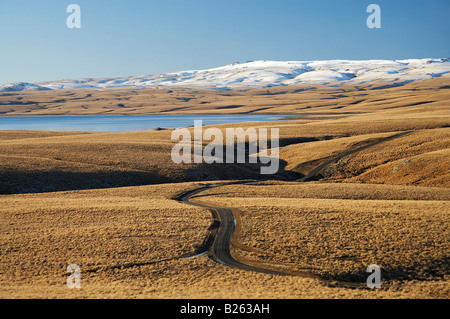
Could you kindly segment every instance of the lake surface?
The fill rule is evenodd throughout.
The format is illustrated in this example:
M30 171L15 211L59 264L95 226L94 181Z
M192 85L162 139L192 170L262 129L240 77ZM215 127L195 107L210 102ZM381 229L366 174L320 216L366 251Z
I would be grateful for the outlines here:
M99 115L47 116L29 116L7 117L0 117L0 130L36 130L59 131L78 131L101 132L121 132L150 130L158 128L177 128L190 126L194 125L194 120L202 120L204 125L251 122L270 121L280 120L286 117L292 117L292 115L257 115L227 114L225 115Z

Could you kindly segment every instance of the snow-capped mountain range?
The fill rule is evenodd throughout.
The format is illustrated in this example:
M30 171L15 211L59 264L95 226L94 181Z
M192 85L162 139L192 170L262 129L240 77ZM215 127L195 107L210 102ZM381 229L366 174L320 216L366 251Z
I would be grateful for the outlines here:
M147 75L99 79L89 78L32 83L14 83L0 86L0 92L10 91L74 89L80 88L89 89L120 88L124 87L147 88L166 88L181 87L226 89L241 88L257 88L295 84L337 84L349 83L358 84L379 81L401 85L413 81L442 76L446 74L450 76L450 63L449 58L436 59L377 60L340 60L318 61L250 61L243 63L235 63L221 67L203 70L196 70Z

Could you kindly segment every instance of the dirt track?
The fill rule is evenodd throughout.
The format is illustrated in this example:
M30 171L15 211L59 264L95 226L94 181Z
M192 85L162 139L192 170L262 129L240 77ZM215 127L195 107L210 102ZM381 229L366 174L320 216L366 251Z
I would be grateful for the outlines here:
M220 187L220 185L207 184L195 189L189 190L181 194L174 198L187 204L211 210L215 212L220 220L219 230L216 235L212 246L208 248L210 253L216 261L230 266L249 271L253 271L263 273L282 275L298 275L308 277L324 280L319 276L306 272L296 273L286 271L278 270L274 268L264 267L242 263L233 257L230 250L232 237L236 226L236 221L231 210L224 207L217 207L205 204L198 203L190 201L191 197L213 187ZM376 145L411 133L413 131L406 131L394 135L347 152L331 159L314 168L313 170L298 181L307 181L315 177L326 167L346 156L350 155ZM247 183L251 181L239 181L230 184L238 184ZM228 185L231 183L221 184Z
M190 201L191 197L203 191L213 187L219 187L216 185L209 185L211 184L188 191L178 196L176 199L190 205L204 208L215 211L220 219L220 223L219 230L212 246L212 252L215 260L221 263L249 271L254 271L264 273L284 275L286 274L275 270L258 267L242 263L234 258L231 254L230 250L231 242L235 227L235 219L230 209L211 206Z
M398 138L411 133L414 131L405 131L407 132L402 132L391 136L386 138L381 139L374 142L366 145L347 152L338 156L332 158L316 167L306 175L297 181L302 182L312 180L325 168L330 165L336 162L345 157L361 151L379 144Z

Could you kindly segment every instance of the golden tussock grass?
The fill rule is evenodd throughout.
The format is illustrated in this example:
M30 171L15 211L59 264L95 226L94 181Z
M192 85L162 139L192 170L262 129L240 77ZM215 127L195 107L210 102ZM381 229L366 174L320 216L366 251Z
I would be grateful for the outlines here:
M169 198L184 189L194 187L194 184L186 184L119 188L113 189L2 196L1 217L1 256L0 269L2 285L6 283L13 285L31 284L37 279L46 280L53 285L59 285L65 281L65 268L72 263L80 265L84 272L95 272L101 269L118 269L194 254L207 235L212 215L207 211L184 205Z
M206 114L247 113L270 114L306 114L326 116L334 115L339 117L356 114L387 110L391 113L411 114L419 112L425 107L430 110L437 111L445 110L450 95L448 85L450 77L443 77L411 82L399 87L387 87L390 83L375 83L355 85L343 85L336 87L329 85L295 85L259 89L222 91L201 89L175 88L167 89L139 89L127 88L96 90L83 90L85 89L28 92L8 92L0 95L0 115L53 115L98 114Z
M377 264L381 267L384 279L388 282L419 280L425 281L436 280L448 280L448 268L450 212L449 192L447 190L399 186L377 185L374 189L368 185L345 184L297 183L285 183L279 184L272 182L267 184L251 185L241 185L238 190L228 186L221 187L220 191L212 189L194 200L233 208L241 223L240 231L235 239L235 256L261 263L280 263L293 269L310 271L335 280L364 282L366 267L371 264Z
M203 245L213 219L210 212L170 200L171 196L199 185L195 180L219 182L224 180L261 179L254 166L235 164L214 165L198 164L175 165L169 154L176 141L170 141L171 130L124 133L45 132L41 131L0 131L0 193L0 209L0 295L5 298L427 298L448 298L449 222L449 147L448 78L437 78L381 90L382 84L334 87L326 86L294 86L243 91L175 90L132 90L24 92L0 94L0 111L3 115L84 114L210 114L235 113L310 114L302 120L222 125L216 127L279 127L282 174L273 177L292 181L275 180L242 185L223 186L206 191L194 200L233 208L238 222L232 253L241 260L315 273L331 280L327 282L296 276L280 276L247 272L219 264L205 255L187 259ZM373 262L382 267L382 289L348 288L332 281L364 283L366 266ZM80 264L82 273L82 289L67 289L65 268L72 263ZM340 159L320 171L321 182L292 182L322 163L342 154ZM406 131L411 133L350 154L358 148Z

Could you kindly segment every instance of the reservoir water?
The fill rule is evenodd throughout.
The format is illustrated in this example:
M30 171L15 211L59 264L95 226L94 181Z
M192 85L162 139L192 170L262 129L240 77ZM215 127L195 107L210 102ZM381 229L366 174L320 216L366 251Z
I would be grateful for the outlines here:
M204 125L251 122L285 120L293 115L267 115L219 114L217 115L92 115L34 116L0 117L0 130L36 130L59 131L78 131L101 132L118 132L139 131L152 130L158 128L175 128L186 127L194 125L194 120L202 120Z

